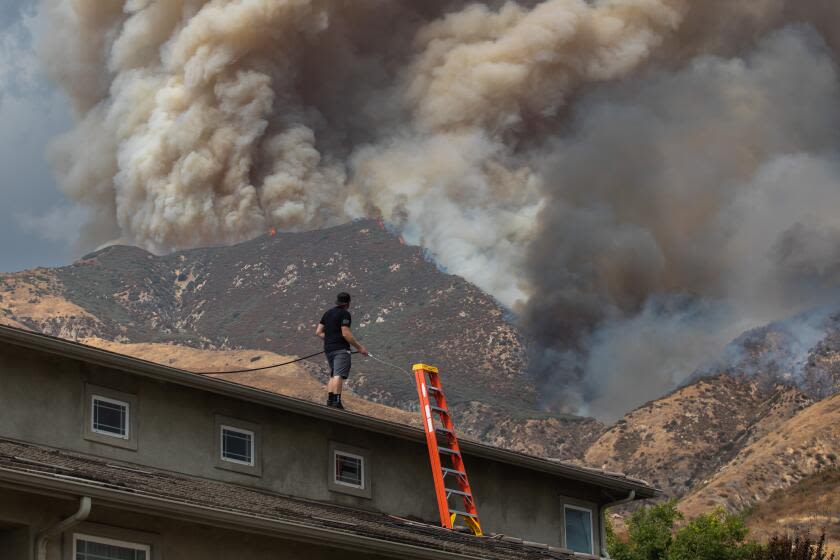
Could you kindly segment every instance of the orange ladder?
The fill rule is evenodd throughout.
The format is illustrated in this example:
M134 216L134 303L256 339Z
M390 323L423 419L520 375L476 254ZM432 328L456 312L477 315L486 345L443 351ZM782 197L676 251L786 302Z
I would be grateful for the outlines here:
M482 536L482 532L477 511L452 420L440 380L439 372L436 367L416 363L413 367L420 403L439 511L442 526L452 530L456 517L461 516L476 536ZM448 501L453 498L462 498L464 507L463 511L451 508ZM448 479L457 487L453 488L445 486ZM439 444L438 437L443 437L444 445ZM435 417L441 425L436 427ZM449 461L445 466L442 457Z

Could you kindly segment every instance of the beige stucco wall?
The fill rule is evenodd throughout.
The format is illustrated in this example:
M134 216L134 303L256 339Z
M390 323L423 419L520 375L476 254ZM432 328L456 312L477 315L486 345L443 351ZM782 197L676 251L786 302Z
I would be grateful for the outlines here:
M62 357L0 344L0 437L6 437L258 488L285 494L435 522L438 517L425 444L309 417L187 387L157 381ZM593 507L596 548L598 537L596 501L602 498L595 487L469 455L465 459L485 530L562 547L562 515L564 502ZM136 399L136 451L84 439L85 384L90 384L133 395ZM244 421L260 427L262 443L257 453L263 470L259 477L217 468L215 418L219 415ZM366 450L372 483L371 499L336 493L327 485L330 441Z

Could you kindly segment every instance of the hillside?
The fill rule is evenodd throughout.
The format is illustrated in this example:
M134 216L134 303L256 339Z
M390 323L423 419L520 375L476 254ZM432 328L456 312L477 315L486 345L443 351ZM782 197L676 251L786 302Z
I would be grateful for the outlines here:
M407 246L376 221L366 220L318 231L268 235L238 245L185 251L159 257L134 247L112 246L87 256L69 266L0 276L0 321L70 339L95 339L129 344L173 344L184 347L224 351L244 349L286 356L307 355L320 349L320 341L313 336L315 325L338 291L347 290L353 294L354 331L374 355L407 369L415 362L431 362L442 369L451 406L458 412L465 434L502 446L557 458L579 458L588 445L604 431L604 425L594 419L547 414L540 408L536 386L526 374L527 356L523 337L506 318L506 311L491 298L461 278L442 272L425 258L421 248ZM412 382L396 369L358 357L349 387L364 400L407 410L416 407L416 391ZM327 372L323 358L302 363L311 380L325 381Z
M761 438L746 446L717 471L715 475L681 501L680 507L689 517L718 506L734 511L744 510L769 499L774 493L788 489L810 476L823 470L840 467L840 394L836 394L803 410Z
M602 435L588 450L583 458L586 463L611 470L621 470L647 479L660 488L669 496L680 496L711 475L744 447L777 429L779 425L809 405L811 401L796 389L784 386L762 387L756 382L720 375L712 378L703 379L630 412Z
M816 309L745 332L729 344L722 359L716 366L697 372L697 377L714 373L725 373L730 376L757 381L765 385L772 385L780 382L793 385L811 397L818 400L834 394L840 389L840 313L831 309Z
M584 461L595 466L624 471L637 476L646 477L672 497L681 497L694 491L726 469L737 471L745 467L729 463L766 438L772 436L788 422L802 414L809 415L812 404L837 393L840 388L840 315L836 311L813 310L746 332L731 342L722 358L712 366L695 373L686 385L629 413L606 431L585 453ZM782 470L776 477L791 484L802 477ZM784 467L799 470L794 461ZM735 510L744 504L730 503Z
M778 491L771 495L769 499L750 509L747 517L747 521L751 535L760 540L766 540L775 533L784 532L792 533L806 531L815 536L826 533L828 547L840 554L840 469L829 469L807 477L784 491Z

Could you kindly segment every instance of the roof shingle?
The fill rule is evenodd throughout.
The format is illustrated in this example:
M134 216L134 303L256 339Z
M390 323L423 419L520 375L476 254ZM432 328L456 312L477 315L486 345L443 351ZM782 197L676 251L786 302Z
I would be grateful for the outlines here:
M501 536L478 537L384 514L274 494L229 483L158 470L145 466L111 462L101 458L0 438L0 479L4 472L27 475L37 478L49 478L79 485L81 494L85 485L113 491L115 496L131 494L195 507L197 512L211 510L242 516L245 520L256 517L280 525L284 522L292 522L327 531L337 532L423 548L493 560L571 559L576 556L570 551Z

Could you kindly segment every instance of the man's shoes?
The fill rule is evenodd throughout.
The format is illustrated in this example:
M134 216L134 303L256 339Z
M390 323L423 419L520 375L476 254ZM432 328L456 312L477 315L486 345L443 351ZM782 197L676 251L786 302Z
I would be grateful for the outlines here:
M332 408L336 408L341 410L345 410L341 402L341 394L337 394L329 393L328 399L327 406Z

